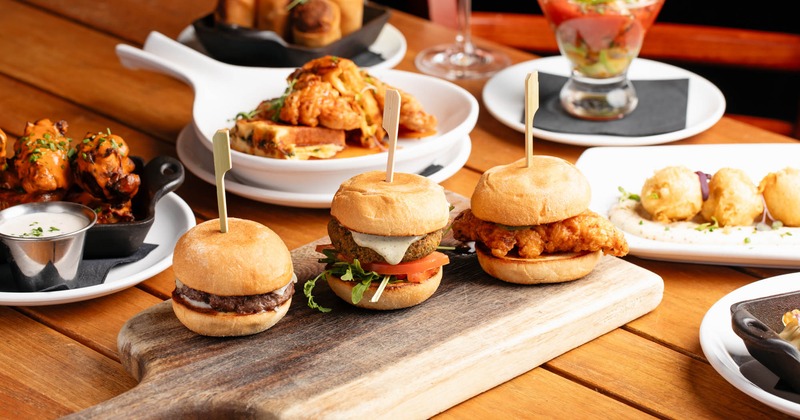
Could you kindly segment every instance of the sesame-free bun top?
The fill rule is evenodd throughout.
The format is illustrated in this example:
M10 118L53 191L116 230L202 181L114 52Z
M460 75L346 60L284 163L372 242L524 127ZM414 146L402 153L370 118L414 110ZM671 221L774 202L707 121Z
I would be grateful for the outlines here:
M532 165L527 167L525 158L506 165L496 166L486 171L479 180L471 198L471 208L474 215L481 220L511 226L523 226L538 225L562 220L578 215L588 208L591 198L590 184L583 174L572 164L557 157L535 155L532 159Z
M228 230L225 234L220 231L220 223L218 219L210 220L197 225L181 236L175 246L173 260L173 270L176 277L186 286L211 294L223 296L241 296L262 294L274 291L286 285L292 280L293 270L290 252L279 236L264 225L253 221L235 218L228 218Z
M393 182L386 182L386 173L382 171L372 171L357 175L345 181L334 195L331 205L331 215L344 227L357 232L385 236L411 236L424 235L444 228L449 221L449 205L442 187L429 179L420 175L404 173L394 173Z

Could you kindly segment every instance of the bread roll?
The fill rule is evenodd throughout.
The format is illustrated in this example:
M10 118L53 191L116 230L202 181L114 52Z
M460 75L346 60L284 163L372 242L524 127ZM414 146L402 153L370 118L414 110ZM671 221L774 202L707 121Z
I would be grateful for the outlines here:
M271 31L276 33L288 42L291 36L288 6L292 0L258 0L257 4L255 25L257 29Z
M293 43L306 47L315 48L325 46L341 38L342 37L341 26L341 13L338 5L332 1L326 0L310 0L305 3L295 6L291 11L292 33Z
M230 25L235 25L247 28L251 28L255 26L256 6L256 0L219 0L215 13L215 22Z
M364 4L364 0L331 0L339 6L341 13L341 28L342 36L345 36L360 29L363 22Z

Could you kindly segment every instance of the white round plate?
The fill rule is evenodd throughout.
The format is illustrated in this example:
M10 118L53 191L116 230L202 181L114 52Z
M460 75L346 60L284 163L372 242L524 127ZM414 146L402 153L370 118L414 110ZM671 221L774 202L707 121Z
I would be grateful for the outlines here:
M742 301L796 291L800 282L800 273L792 273L762 280L744 286L728 294L713 305L706 313L700 327L700 344L705 355L712 367L726 380L734 386L751 397L775 409L794 416L800 416L800 394L774 388L778 380L776 376L752 357L747 350L744 343L734 332L731 325L732 319L730 309L732 304Z
M534 128L532 133L535 137L560 143L583 146L635 146L660 144L680 140L706 130L716 123L724 114L726 103L722 92L705 78L675 66L650 60L638 58L632 62L628 76L633 80L650 80L688 78L689 82L686 128L673 132L641 137L627 136L575 134L550 131ZM552 56L516 64L496 74L488 81L483 90L483 102L490 114L507 126L521 132L525 132L525 125L522 121L524 110L524 81L527 74L533 70L568 77L570 70L567 60L560 56Z
M144 258L136 262L117 266L111 269L104 283L98 285L69 290L65 290L46 292L0 292L0 305L19 306L36 306L61 304L82 301L107 295L133 286L167 269L172 263L173 250L176 242L181 235L195 225L195 217L189 206L175 193L169 193L160 199L156 206L154 222L145 239L145 243L159 245Z
M407 48L407 43L402 33L395 27L387 23L383 27L377 38L368 48L373 53L378 54L384 59L382 62L367 67L374 69L393 68L400 62L405 55ZM193 26L189 25L181 32L177 38L178 41L206 55L209 53L198 40Z
M237 179L234 174L228 172L225 177L225 183L226 191L246 198L265 203L294 207L309 208L329 208L336 188L328 192L315 194L278 191L248 185ZM200 144L201 140L197 138L192 127L186 126L180 133L177 140L177 153L184 166L191 172L208 183L215 185L213 158L212 153ZM427 177L438 183L446 180L464 166L471 152L471 140L466 136L451 149L441 154L433 163L443 167L436 172L431 174Z

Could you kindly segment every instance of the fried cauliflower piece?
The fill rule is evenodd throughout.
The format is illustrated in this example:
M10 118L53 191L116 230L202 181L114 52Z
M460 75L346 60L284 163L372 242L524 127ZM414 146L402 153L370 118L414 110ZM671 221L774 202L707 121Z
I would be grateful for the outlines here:
M800 169L787 167L779 171L770 173L763 178L759 184L758 190L762 195L771 218L782 222L785 226L796 227L800 227Z
M711 223L715 220L721 226L740 226L751 225L757 217L761 215L764 209L762 200L755 185L745 172L739 169L731 168L722 168L713 175L709 183L709 198L703 203L701 214L704 220Z
M628 245L623 234L607 219L592 211L587 210L576 216L560 221L536 226L514 227L505 226L479 219L468 209L459 214L452 224L454 238L461 241L478 241L490 248L493 255L497 257L503 257L515 251L523 258L534 258L544 253L598 251L602 251L607 255L622 256L628 254Z
M703 203L703 197L699 178L697 173L683 166L669 166L656 171L653 176L647 179L642 188L640 196L642 206L651 216L654 221L661 222L669 222L679 220L689 220L695 217L701 210Z

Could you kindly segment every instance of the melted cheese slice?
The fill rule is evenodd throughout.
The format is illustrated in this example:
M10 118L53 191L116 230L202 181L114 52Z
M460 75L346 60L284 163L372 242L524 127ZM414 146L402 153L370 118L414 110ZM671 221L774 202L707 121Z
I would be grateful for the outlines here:
M412 243L423 238L425 236L413 236L391 237L367 234L350 231L354 240L359 246L372 249L386 260L387 263L394 265L400 263L406 252Z

